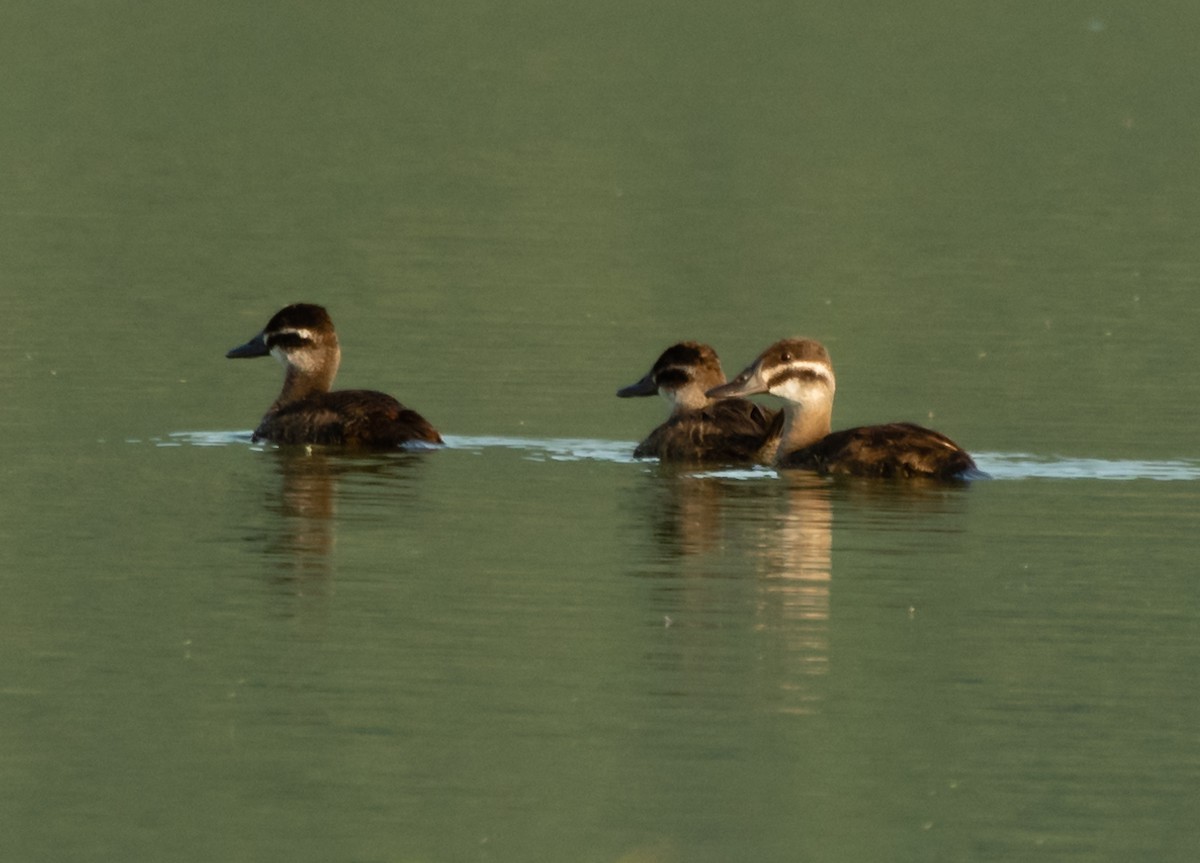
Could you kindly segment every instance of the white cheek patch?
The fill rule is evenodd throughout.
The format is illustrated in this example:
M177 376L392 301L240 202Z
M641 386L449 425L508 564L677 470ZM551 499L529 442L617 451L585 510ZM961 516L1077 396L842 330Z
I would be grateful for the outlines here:
M773 386L767 391L771 394L785 399L792 402L800 402L804 401L804 395L809 385L799 379L793 378L789 378L778 384Z
M690 369L682 366L670 366L657 371L655 378L660 379L665 378L671 383L658 385L657 390L658 394L673 405L679 407L690 407L696 400L689 391L694 389L694 377ZM702 397L698 400L702 404L707 400Z
M804 403L815 395L828 398L835 392L835 381L831 371L827 365L821 363L798 361L788 365L784 371L773 376L768 391L772 394L796 403Z
M682 409L693 410L702 408L710 402L702 389L696 386L693 381L674 389L659 387L659 394L671 403L674 409Z
M674 408L684 407L685 405L681 404L680 393L678 390L669 388L664 386L658 386L658 395L663 398Z
M270 354L286 367L290 365L289 358L282 348L275 346L270 349Z
M277 344L270 349L270 353L285 367L293 367L303 372L314 372L319 366L319 352L313 349L314 340L312 331L305 329L289 329L278 331L278 334L294 335L299 338L303 339L307 342L306 346L289 350Z

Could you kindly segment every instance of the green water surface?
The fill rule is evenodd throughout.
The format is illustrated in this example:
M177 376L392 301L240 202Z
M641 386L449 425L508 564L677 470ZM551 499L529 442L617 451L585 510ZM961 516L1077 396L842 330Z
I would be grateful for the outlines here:
M0 3L0 585L0 859L27 861L908 861L1190 861L1199 843L1200 728L1195 315L1200 253L1195 8L1106 4L636 3L82 3ZM676 339L711 341L734 373L776 338L804 334L826 342L839 372L836 425L907 419L938 427L975 453L996 478L956 488L822 481L758 471L680 471L631 460L633 445L665 416L663 402L614 398ZM279 388L278 365L224 360L286 302L325 303L342 336L341 385L385 389L425 414L448 438L444 451L371 456L252 447L247 435Z

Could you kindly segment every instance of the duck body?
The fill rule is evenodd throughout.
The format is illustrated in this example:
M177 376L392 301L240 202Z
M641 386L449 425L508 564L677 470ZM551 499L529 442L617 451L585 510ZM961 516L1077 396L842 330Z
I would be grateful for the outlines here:
M340 362L340 348L332 322L323 306L298 302L277 312L256 337L226 353L228 358L250 358L273 355L285 366L284 388L257 426L252 439L283 444L309 444L371 448L392 448L412 442L442 444L442 437L428 421L387 394L371 390L330 390Z
M253 440L289 444L311 444L373 448L392 448L416 441L435 444L443 442L435 428L419 414L385 393L369 390L341 390L316 394L271 408L254 431Z
M636 383L618 390L617 395L622 398L661 395L671 403L671 414L665 422L653 430L634 450L635 458L657 458L665 462L704 463L769 463L773 455L781 426L776 414L746 399L734 398L715 400L706 395L707 390L724 383L725 377L716 353L710 346L696 342L681 342L665 350L647 374Z
M900 422L831 431L832 408L836 384L828 351L818 342L808 339L788 339L773 344L730 383L708 390L710 398L741 397L766 392L785 399L784 416L774 463L779 468L807 469L822 474L888 478L964 479L979 473L971 456L944 434L912 423Z
M776 415L747 400L731 398L700 409L673 414L668 420L653 430L633 451L636 458L655 458L669 462L768 463L772 453L764 448Z
M805 469L828 475L838 474L886 478L915 478L954 479L963 477L976 469L973 459L949 438L938 432L912 423L898 422L880 425L862 426L830 433L815 443L786 453L776 462L779 467Z

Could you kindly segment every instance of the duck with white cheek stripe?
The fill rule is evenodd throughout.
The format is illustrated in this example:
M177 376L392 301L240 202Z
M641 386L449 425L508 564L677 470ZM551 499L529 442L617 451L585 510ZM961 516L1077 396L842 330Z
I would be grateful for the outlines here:
M831 433L831 420L836 382L829 354L821 343L808 339L786 339L773 344L731 382L708 390L710 398L727 398L769 393L785 401L782 437L774 462L776 467L805 469L821 473L879 477L954 480L982 476L970 455L944 434L907 422L857 427Z
M669 401L672 409L669 418L649 434L634 451L635 458L656 457L665 462L742 464L749 463L771 463L783 417L750 401L734 398L719 400L710 399L706 392L726 380L716 352L707 344L689 341L676 344L665 350L641 380L617 391L621 398L661 395Z
M409 443L442 444L442 438L428 421L387 394L372 390L330 390L340 362L340 349L333 323L325 309L316 304L296 303L277 312L258 335L246 343L227 352L227 358L251 358L274 355L286 368L283 390L262 418L253 438L283 444L315 444L380 449L392 448Z

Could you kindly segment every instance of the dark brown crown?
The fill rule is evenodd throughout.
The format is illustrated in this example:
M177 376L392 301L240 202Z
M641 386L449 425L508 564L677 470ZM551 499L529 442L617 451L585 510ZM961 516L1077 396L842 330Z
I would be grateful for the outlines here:
M716 352L708 345L696 342L681 342L670 347L663 352L653 366L650 374L656 385L674 389L684 385L695 378L692 369L712 369L723 381L723 374Z
M264 329L268 334L288 329L308 329L317 330L333 328L333 323L325 308L319 305L306 303L296 303L283 308L272 317Z

